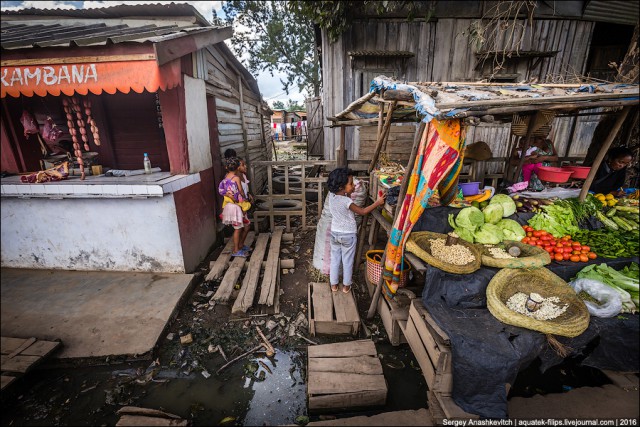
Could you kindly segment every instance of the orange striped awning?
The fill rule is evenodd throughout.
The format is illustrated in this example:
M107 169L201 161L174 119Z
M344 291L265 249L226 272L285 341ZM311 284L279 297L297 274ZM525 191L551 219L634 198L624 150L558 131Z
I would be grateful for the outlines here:
M98 95L104 92L111 94L118 92L128 93L132 90L137 93L148 92L170 89L179 85L181 81L181 68L179 58L160 66L154 58L150 60L124 61L103 61L76 63L48 63L13 66L0 66L1 92L2 99L7 96L18 97L22 95L29 97L35 95L44 96L48 94L56 96L63 94L69 96L76 94L85 95L89 92Z

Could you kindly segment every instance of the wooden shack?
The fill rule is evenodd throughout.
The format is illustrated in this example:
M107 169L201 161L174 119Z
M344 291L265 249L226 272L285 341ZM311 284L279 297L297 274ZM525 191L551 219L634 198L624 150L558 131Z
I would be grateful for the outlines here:
M223 175L220 157L229 147L251 162L271 159L270 109L261 97L256 82L223 42L232 36L232 28L212 26L192 5L173 4L127 5L82 10L30 9L2 12L2 139L2 267L96 270L192 272L215 244L219 209L216 185ZM71 176L63 181L23 183L17 174L35 172L65 157L64 141L70 142L75 139L69 160ZM111 169L126 171L142 169L144 152L159 171L149 174L111 177L90 168L89 158L104 171ZM44 127L48 117L61 132L55 142L43 143ZM25 112L34 119L40 130L28 136L20 119ZM260 172L251 179L254 190L266 183L266 173ZM73 101L81 107L72 115L64 109Z
M474 32L478 23L488 22L494 14L498 2L458 1L454 2L424 2L409 22L406 10L381 14L365 10L348 10L350 17L346 29L334 43L330 41L328 29L322 28L320 38L323 86L322 100L326 126L332 124L328 119L346 108L351 101L365 95L373 78L381 74L405 82L461 82L470 81L560 83L581 83L576 78L588 76L611 81L614 71L606 64L621 61L631 41L634 26L638 19L638 3L621 1L535 2L531 22L522 13L515 21L501 20L502 25L512 24L516 34L495 31L496 39L491 43L480 44L480 39ZM590 114L577 117L560 117L555 120L550 137L554 142L560 157L581 158L585 156L594 130L601 116ZM487 167L489 171L498 172L504 160L510 126L502 123L484 123L468 130L467 143L483 140L490 145L496 161ZM376 130L359 126L345 131L345 145L348 160L370 159L372 154L372 135ZM325 129L323 154L326 159L335 159L341 132L335 129ZM412 133L399 125L398 130L393 125L390 133L390 147L412 145ZM407 153L405 148L394 153L399 160L406 161ZM495 69L496 63L501 63L501 69Z

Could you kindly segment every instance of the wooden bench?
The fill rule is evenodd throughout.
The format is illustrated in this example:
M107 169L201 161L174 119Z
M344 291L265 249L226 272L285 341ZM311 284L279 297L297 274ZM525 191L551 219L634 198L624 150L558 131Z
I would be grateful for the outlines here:
M357 337L360 326L360 318L353 292L345 293L340 289L336 292L331 291L329 283L321 283L311 282L308 287L308 315L310 334L313 336L320 334L334 335L345 334L350 334Z
M368 339L338 343L312 346L308 347L308 371L307 388L309 404L309 411L313 411L333 409L349 409L372 406L384 405L386 401L387 387L382 368L374 343Z

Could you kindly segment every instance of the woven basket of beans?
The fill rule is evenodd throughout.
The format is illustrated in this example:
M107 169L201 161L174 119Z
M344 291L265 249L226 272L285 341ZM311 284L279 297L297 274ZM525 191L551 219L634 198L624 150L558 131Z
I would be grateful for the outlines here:
M414 254L432 266L450 273L461 274L469 274L479 269L481 265L481 255L478 249L472 244L459 238L455 244L448 246L445 243L448 235L425 231L411 233L406 244L406 250Z
M583 302L566 282L546 268L530 269L503 269L497 272L488 285L486 292L487 306L492 315L504 323L548 334L570 337L575 337L583 333L589 325L590 317L587 308ZM537 307L528 300L526 306L528 314L522 314L509 307L511 298L521 293L527 295L536 295L536 298L541 298L542 303L553 300L556 307L563 308L562 313L552 318L545 318L544 313L538 312L541 318L531 317L536 309L543 310L544 306Z
M481 265L498 268L510 268L514 269L529 268L539 268L550 263L551 258L548 252L539 247L515 241L504 241L502 245L477 245L481 255ZM514 246L518 248L520 252L519 257L505 258L499 258L492 252L491 248L494 247L506 250Z

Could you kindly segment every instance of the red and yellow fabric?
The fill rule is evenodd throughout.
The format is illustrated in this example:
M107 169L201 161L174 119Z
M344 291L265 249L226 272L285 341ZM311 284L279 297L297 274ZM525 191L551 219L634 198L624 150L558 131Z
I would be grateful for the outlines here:
M410 175L405 197L391 232L387 245L383 289L386 299L393 299L399 286L404 247L411 230L426 208L430 207L428 202L436 189L439 191L441 204L446 205L456 196L458 177L462 167L465 138L465 128L459 119L440 121L433 119L425 129L421 139L416 158Z

